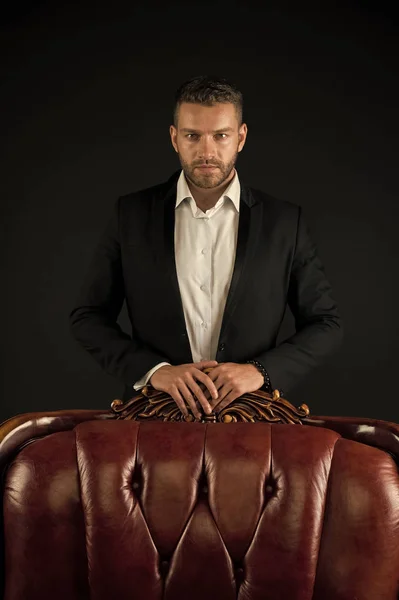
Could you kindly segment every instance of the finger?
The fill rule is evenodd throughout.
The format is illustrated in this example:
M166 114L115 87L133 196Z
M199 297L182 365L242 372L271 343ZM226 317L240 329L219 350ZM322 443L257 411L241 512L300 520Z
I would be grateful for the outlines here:
M201 388L206 398L211 404L220 401L220 388L222 388L223 384L220 380L216 380L214 383L216 388L218 392L218 398L214 400L211 396L209 389L207 387L203 387L204 384L201 383Z
M198 380L195 381L195 374L193 378L193 379L200 389L202 393L207 401L210 401L211 397L211 395L208 388L207 388L205 384Z
M218 403L219 403L230 390L231 386L227 389L226 387L223 387L228 385L228 383L224 382L222 377L218 377L214 382L214 384L216 388L218 393L218 397L216 398L211 397L208 390L205 390L207 399L209 398L209 401L213 409Z
M201 360L194 363L192 364L201 364L205 365L212 364L218 364L218 361L211 359L213 360Z
M203 382L199 382L198 383L205 398L208 401L212 408L214 407L215 403L218 403L221 399L219 395L218 398L212 398L210 391ZM221 379L217 379L214 383L215 386L218 391L218 395L220 393L219 390L223 385L223 383ZM209 377L209 374L205 374L208 375Z
M200 387L197 383L193 377L186 383L196 397L205 413L209 415L212 411L212 407L204 395ZM199 370L198 373L202 373Z
M202 415L201 412L196 405L195 399L194 398L191 392L187 386L183 381L179 386L179 389L183 396L185 400L188 404L192 412L195 416L196 418L201 419Z
M237 393L233 390L215 407L214 408L215 412L219 413L236 399L239 397Z
M228 395L228 394L232 392L233 390L232 386L226 383L218 390L219 396L217 400L215 400L209 401L214 411L217 407L220 411L220 405Z
M187 407L177 387L176 387L170 391L169 394L173 399L185 417L187 417L189 414Z
M217 399L218 397L218 392L217 388L215 384L209 376L201 371L197 371L199 372L195 374L196 379L197 379L202 383L205 385L205 386L209 391L212 398Z
M209 388L206 388L202 390L204 395L206 399L206 400L210 401L211 397L210 393L208 389Z
M192 364L199 369L202 369L210 367L214 367L218 365L218 362L214 360L211 360L207 361L200 361Z
M221 376L222 374L219 368L221 365L222 364L218 364L217 367L215 367L208 373L207 374L210 379L215 382L217 378Z

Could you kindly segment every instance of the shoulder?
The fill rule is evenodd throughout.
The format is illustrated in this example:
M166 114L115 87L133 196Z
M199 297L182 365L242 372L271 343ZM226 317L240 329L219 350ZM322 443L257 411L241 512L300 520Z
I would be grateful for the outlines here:
M118 211L120 219L132 213L139 218L152 212L158 207L173 190L176 190L176 184L181 170L177 170L166 180L160 183L137 190L121 196L117 199Z
M262 190L260 190L251 186L246 186L256 204L261 204L264 210L264 214L275 219L297 223L303 207L297 203L276 197Z
M120 196L118 200L121 210L136 207L138 210L140 206L144 206L148 207L150 199L151 200L164 197L167 192L168 187L166 183L165 182L137 190L124 195Z
M137 239L145 237L150 230L155 217L171 189L173 185L172 178L164 182L137 190L121 196L117 200L117 217L121 239Z

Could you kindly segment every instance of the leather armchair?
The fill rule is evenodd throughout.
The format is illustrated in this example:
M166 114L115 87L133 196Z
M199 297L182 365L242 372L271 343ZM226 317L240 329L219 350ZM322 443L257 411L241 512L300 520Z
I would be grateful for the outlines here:
M19 415L5 422L0 429L0 456L2 477L3 527L1 534L4 600L236 600L397 600L399 587L399 481L398 477L399 425L366 418L304 416L299 423L259 422L164 422L115 418L114 411L66 410Z

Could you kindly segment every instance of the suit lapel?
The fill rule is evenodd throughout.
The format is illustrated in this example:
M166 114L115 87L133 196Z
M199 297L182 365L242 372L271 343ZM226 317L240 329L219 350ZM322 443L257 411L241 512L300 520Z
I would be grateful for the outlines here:
M181 316L185 329L185 323L184 314L180 291L177 274L175 256L175 211L177 184L177 180L165 198L164 207L163 223L164 243L160 249L163 254L162 261L164 265L166 277L171 288L173 296Z
M239 222L238 226L236 254L233 272L223 316L219 340L225 340L233 322L232 318L240 298L246 287L247 278L252 275L251 270L251 260L256 250L262 224L261 211L262 205L256 201L249 187L244 183L240 182L241 186Z
M162 304L174 331L176 331L176 353L180 353L180 364L192 362L192 354L184 314L183 306L178 282L175 258L174 241L175 219L175 210L177 183L180 171L176 171L152 199L150 222L151 245L154 250L158 277L163 280L161 288L163 292L159 300Z

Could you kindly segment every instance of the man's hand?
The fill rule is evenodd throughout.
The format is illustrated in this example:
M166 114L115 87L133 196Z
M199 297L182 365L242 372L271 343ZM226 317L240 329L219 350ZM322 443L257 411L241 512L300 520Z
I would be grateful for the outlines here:
M205 413L210 414L212 411L212 407L204 394L203 389L208 393L208 397L217 402L218 393L214 383L209 376L203 373L202 369L218 365L218 361L212 360L174 366L166 365L159 368L152 376L149 382L155 389L164 391L172 397L180 409L184 416L188 415L187 407L184 401L186 401L195 417L200 419L202 415L198 405L197 400ZM196 382L201 382L203 388ZM192 395L196 396L196 400Z
M214 383L219 395L218 399L211 399L210 404L213 410L218 413L236 399L242 395L260 389L264 382L263 376L253 364L242 364L229 362L227 363L221 363L209 373L209 377ZM203 390L206 398L210 398L207 390Z

